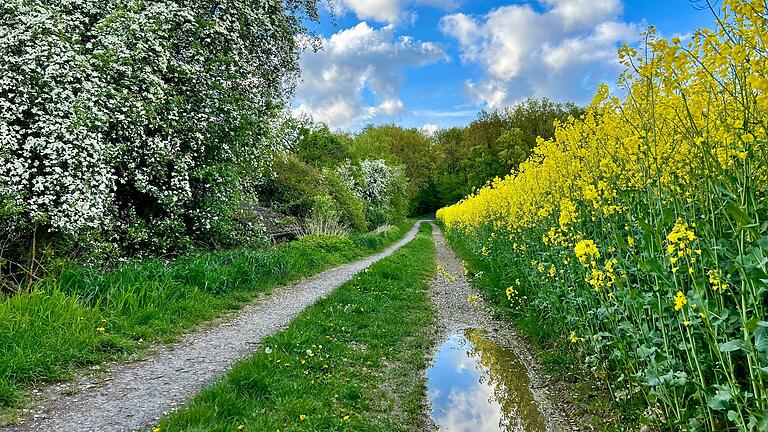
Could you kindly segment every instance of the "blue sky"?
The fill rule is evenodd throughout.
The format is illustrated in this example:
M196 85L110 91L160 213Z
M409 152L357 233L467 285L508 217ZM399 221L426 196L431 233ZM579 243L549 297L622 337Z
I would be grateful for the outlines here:
M547 97L554 100L587 104L600 82L613 83L621 69L617 62L616 48L624 43L636 44L645 26L654 25L662 36L688 35L698 28L713 25L711 12L698 10L690 0L645 1L637 0L536 0L520 1L478 0L333 0L334 13L324 9L320 23L309 26L323 38L323 48L320 52L305 51L301 57L302 77L294 102L294 112L306 114L337 129L355 131L367 124L393 123L429 130L469 123L481 109L501 108L529 97Z

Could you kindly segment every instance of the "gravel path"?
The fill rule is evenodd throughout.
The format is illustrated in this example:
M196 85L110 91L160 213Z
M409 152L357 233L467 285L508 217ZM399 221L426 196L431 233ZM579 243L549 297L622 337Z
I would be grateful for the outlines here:
M520 359L528 371L531 383L530 387L536 401L547 422L547 431L554 432L565 430L571 430L558 408L552 404L546 388L547 384L546 378L541 372L541 367L537 359L532 355L530 346L514 332L510 325L495 318L492 311L483 301L479 294L466 279L461 263L446 241L439 228L435 227L433 233L437 254L436 259L438 271L430 290L432 301L438 313L438 339L442 341L449 336L468 329L480 329L488 331L487 337L493 340L506 349L512 350ZM477 294L477 299L469 303L468 298Z
M20 425L0 429L11 431L92 432L147 430L162 416L182 406L203 387L225 374L235 362L254 353L258 349L263 338L280 330L305 308L329 293L375 262L390 255L415 237L421 220L404 238L384 251L370 257L329 270L278 291L244 308L236 318L212 328L189 334L177 343L161 348L156 356L141 362L113 365L104 375L85 378L79 384L82 391L65 390L65 386L50 386L41 392L35 416Z

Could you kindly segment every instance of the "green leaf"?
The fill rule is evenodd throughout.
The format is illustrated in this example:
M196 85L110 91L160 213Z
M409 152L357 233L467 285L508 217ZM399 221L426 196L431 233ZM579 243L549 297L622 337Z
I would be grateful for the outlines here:
M755 346L758 352L762 353L764 356L768 356L768 322L762 321L757 324L758 326L755 332Z
M716 394L711 397L707 400L707 405L712 409L718 411L725 409L729 404L732 397L732 393L729 388L724 387L720 387Z
M744 348L743 340L732 340L727 342L719 344L719 351L723 353L736 351Z
M748 332L753 333L757 328L759 319L756 317L751 319L744 324L744 328L747 329Z
M654 354L657 350L657 348L655 347L650 347L650 348L644 345L639 347L636 350L638 357L645 358L649 357Z
M744 226L753 224L752 220L745 210L733 203L730 202L726 204L726 210L731 216L735 221Z

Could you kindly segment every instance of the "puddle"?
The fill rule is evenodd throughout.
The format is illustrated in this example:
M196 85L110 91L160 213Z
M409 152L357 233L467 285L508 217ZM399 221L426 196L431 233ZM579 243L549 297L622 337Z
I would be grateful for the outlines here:
M440 431L453 432L547 432L546 422L530 389L530 380L526 368L515 353L503 348L486 336L486 332L479 330L468 330L448 338L438 350L433 364L427 372L428 392L432 407L431 417Z

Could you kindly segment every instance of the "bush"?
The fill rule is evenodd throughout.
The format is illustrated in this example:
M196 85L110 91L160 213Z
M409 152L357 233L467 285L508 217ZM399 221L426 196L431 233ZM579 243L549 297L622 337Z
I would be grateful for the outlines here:
M176 253L195 243L216 245L231 231L233 217L267 168L271 153L283 147L279 116L291 97L297 74L305 18L317 19L316 0L281 1L268 8L250 1L232 0L212 11L210 3L181 0L150 2L135 0L72 0L63 2L36 0L7 0L0 3L0 107L0 195L21 209L21 220L2 218L0 222L31 238L30 227L38 227L42 240L65 239L59 245L77 247L82 242L115 244L129 252ZM223 239L223 244L233 244L236 239Z
M305 222L304 235L321 235L344 236L350 233L350 229L341 222L340 214L335 203L331 197L322 195L316 197L310 216Z
M280 212L300 217L308 217L315 202L315 197L319 195L327 195L329 192L324 185L322 173L317 169L300 160L296 155L288 154L277 158L273 163L274 176L265 186L262 190L262 198Z
M347 183L345 183L338 173L332 170L323 170L323 178L326 189L335 202L340 213L341 221L357 232L362 232L366 230L367 226L365 210L365 203L361 197L357 196Z

